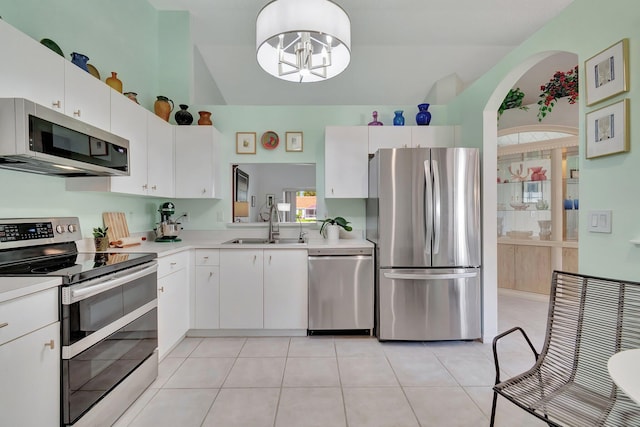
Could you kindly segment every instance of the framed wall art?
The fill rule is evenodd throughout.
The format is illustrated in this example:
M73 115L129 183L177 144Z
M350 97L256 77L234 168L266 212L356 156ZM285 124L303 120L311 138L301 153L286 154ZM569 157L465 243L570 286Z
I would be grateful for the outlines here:
M586 157L587 159L625 152L629 152L629 100L625 99L586 114Z
M256 132L236 132L236 154L256 154Z
M624 39L585 61L586 91L586 104L591 105L607 99L629 90L629 62L628 58L629 54L629 39Z
M286 151L295 152L303 152L303 132L299 131L293 132L286 132Z

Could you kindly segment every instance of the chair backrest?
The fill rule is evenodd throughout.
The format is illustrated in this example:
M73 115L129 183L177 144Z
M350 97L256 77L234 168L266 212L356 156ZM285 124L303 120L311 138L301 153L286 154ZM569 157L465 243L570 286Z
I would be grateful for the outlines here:
M541 354L544 358L542 370L584 387L603 396L615 397L617 390L608 373L607 362L612 355L620 351L640 347L640 283L602 278L564 272L554 271L552 281L546 339Z

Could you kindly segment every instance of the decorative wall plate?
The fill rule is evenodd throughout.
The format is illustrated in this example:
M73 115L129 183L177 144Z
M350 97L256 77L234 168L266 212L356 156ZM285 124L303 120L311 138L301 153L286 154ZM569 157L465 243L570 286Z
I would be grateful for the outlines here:
M64 57L64 55L61 49L57 44L57 43L52 40L47 38L44 38L39 42L50 49L55 52Z
M262 135L261 140L262 146L266 149L270 150L274 149L278 146L279 142L279 136L273 131L267 131Z
M99 80L101 80L100 74L98 70L92 65L88 63L87 64L88 72L92 75Z

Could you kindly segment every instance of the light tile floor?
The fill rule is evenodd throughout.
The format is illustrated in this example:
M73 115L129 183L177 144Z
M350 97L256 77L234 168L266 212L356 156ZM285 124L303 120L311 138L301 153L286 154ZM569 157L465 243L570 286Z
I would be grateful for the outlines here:
M491 345L477 342L383 343L368 337L275 337L271 338L186 338L161 362L158 378L116 423L116 427L185 427L198 426L221 427L367 427L486 426L490 415L494 372ZM547 303L544 298L525 294L499 292L499 331L518 325L524 327L539 350L544 337ZM503 341L500 346L503 376L507 377L518 373L533 364L533 357L522 339L513 337ZM497 426L542 426L546 425L499 397Z

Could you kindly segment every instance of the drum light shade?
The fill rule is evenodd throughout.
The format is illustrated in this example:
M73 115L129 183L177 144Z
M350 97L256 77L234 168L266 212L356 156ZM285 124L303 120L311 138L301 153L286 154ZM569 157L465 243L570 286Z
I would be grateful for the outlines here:
M301 83L323 81L339 74L346 69L350 61L350 19L341 7L329 0L276 0L267 4L258 15L256 23L256 37L257 61L266 72L280 79Z

